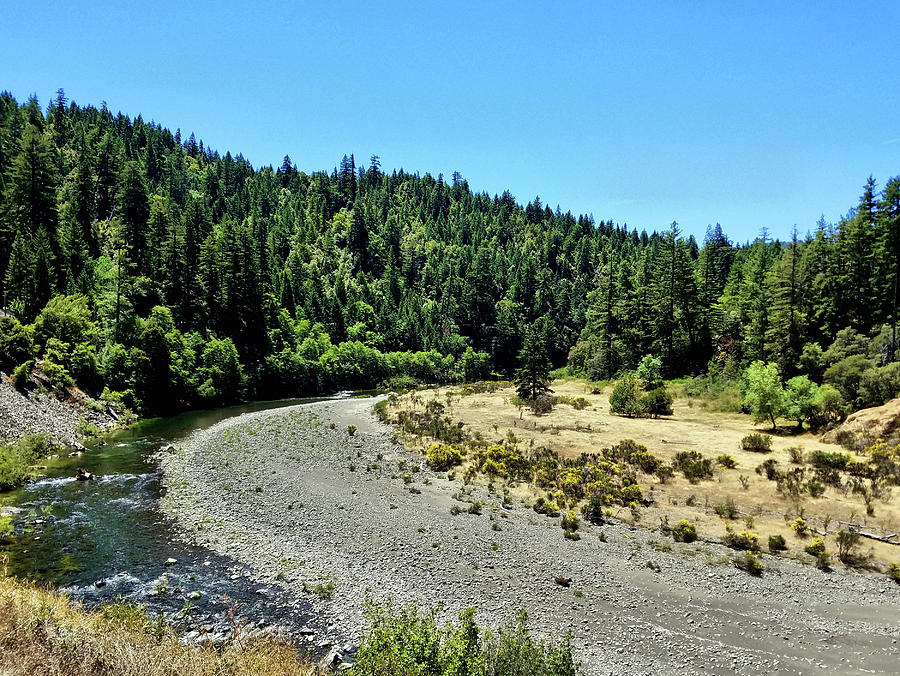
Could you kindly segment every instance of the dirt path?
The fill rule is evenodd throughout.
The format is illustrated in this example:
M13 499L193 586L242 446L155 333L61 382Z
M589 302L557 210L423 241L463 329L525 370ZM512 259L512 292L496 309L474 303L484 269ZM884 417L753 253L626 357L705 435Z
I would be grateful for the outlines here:
M806 673L828 669L835 673L896 673L900 658L896 627L900 626L900 587L883 576L840 571L828 574L798 563L764 556L765 573L756 579L730 564L731 551L715 543L678 544L654 532L617 523L583 528L580 542L565 541L558 520L540 516L520 505L504 510L499 497L481 489L460 497L461 484L425 470L410 471L421 460L391 441L392 430L371 416L371 398L318 403L240 416L198 433L162 460L169 489L163 506L177 517L191 538L253 565L261 581L327 593L333 583L333 597L321 601L311 592L316 610L331 624L325 635L347 649L358 641L365 598L434 607L443 603L442 617L450 618L467 606L476 606L480 623L492 627L525 607L534 631L549 636L571 631L585 674ZM453 496L485 502L480 514L451 515L450 506L469 507ZM555 576L571 577L570 589L553 583ZM347 434L350 423L359 427L353 436Z

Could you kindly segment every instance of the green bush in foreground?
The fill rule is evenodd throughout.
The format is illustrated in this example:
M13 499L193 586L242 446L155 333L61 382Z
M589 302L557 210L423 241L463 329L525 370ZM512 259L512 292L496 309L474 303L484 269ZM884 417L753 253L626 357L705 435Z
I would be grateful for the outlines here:
M24 484L30 473L29 468L38 458L47 456L58 449L44 433L35 435L28 435L16 442L0 446L0 491L10 490Z
M370 604L367 609L367 626L352 671L353 676L408 675L463 676L574 676L577 672L569 637L557 643L540 641L531 637L527 628L527 614L522 610L514 621L503 626L496 632L485 632L476 625L474 608L461 612L458 623L438 626L434 613L420 613L414 609Z

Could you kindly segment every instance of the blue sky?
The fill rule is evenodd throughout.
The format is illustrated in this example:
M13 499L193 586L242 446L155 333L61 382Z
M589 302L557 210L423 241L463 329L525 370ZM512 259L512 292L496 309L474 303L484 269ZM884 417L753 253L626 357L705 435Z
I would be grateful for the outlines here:
M479 192L511 191L522 204L539 195L546 204L643 229L659 229L676 219L685 231L701 236L709 223L720 222L731 237L743 241L767 227L773 236L785 236L795 223L803 233L822 215L833 222L855 205L869 173L882 185L900 170L900 3L776 2L612 2L301 3L199 2L7 2L0 22L0 43L4 44L0 85L21 100L35 92L44 106L59 86L78 104L108 102L110 109L191 131L213 148L243 153L254 165L279 164L286 153L304 170L331 169L345 152L365 161L378 153L384 167L448 175L457 169Z

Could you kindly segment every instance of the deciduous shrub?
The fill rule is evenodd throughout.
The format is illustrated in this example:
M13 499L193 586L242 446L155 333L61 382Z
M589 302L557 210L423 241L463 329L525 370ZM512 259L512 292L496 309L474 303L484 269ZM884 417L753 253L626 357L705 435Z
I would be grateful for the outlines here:
M787 549L785 538L781 534L777 534L769 536L768 541L768 546L770 551L783 551Z
M758 534L745 530L736 533L729 525L726 525L726 533L723 539L723 543L727 546L733 549L754 551L758 551L759 547L758 540Z
M452 467L462 463L462 451L446 444L437 443L429 447L426 452L426 460L430 467L439 471L444 471Z
M711 459L705 457L700 453L694 450L680 452L676 454L673 464L691 483L697 483L703 479L712 478L713 474L713 464Z
M804 551L809 554L817 557L821 554L825 552L825 545L820 537L814 537L810 544L804 547Z
M641 387L636 379L629 375L619 380L616 384L609 398L610 408L611 412L631 417L644 415L645 411Z
M769 452L772 448L772 438L770 435L759 433L751 433L742 438L741 444L742 450L757 452Z
M683 542L687 543L694 542L697 538L696 528L695 525L685 520L681 520L676 526L672 528L672 533L673 539L677 542Z
M732 456L723 453L716 457L716 462L722 467L728 469L733 469L737 466L737 462Z
M643 396L641 406L646 414L654 417L658 417L664 415L671 415L673 411L672 406L673 402L673 398L670 392L664 387L658 387L649 391Z
M807 534L808 530L807 522L801 517L797 517L791 524L791 528L797 536L802 537Z
M853 531L849 531L841 529L836 536L836 541L838 549L838 559L843 563L848 565L854 563L856 560L855 550L859 543L861 538L860 533Z
M542 641L532 638L527 627L527 614L522 610L512 622L504 623L497 632L485 632L476 625L474 608L460 612L458 623L439 627L434 612L423 613L411 608L394 609L390 606L370 605L366 609L367 623L352 671L355 676L416 675L443 676L475 676L528 674L532 676L575 676L577 670L569 637L556 641Z

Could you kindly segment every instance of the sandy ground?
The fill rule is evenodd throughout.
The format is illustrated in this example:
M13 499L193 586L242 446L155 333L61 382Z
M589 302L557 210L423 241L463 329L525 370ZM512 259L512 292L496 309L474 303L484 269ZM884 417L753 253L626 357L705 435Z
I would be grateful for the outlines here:
M842 527L841 521L861 524L867 532L883 535L900 532L900 488L894 487L886 500L875 501L875 515L867 516L863 497L828 487L821 497L804 496L798 500L778 494L775 483L756 473L755 468L769 458L775 459L782 470L793 468L787 448L800 445L805 453L817 450L845 452L838 444L824 443L812 433L775 435L771 453L760 453L741 450L740 439L752 432L770 433L767 425L754 425L750 416L707 411L697 401L682 397L675 400L673 416L659 419L630 418L609 414L608 387L600 394L591 394L591 388L577 381L554 382L554 394L586 398L591 405L580 412L567 405L559 405L549 414L539 416L508 403L515 392L511 387L491 393L446 398L448 392L459 392L459 388L443 388L404 395L390 411L393 417L400 410L423 410L428 402L435 399L445 406L447 416L466 422L465 429L472 434L479 432L488 440L501 442L511 429L523 450L542 446L554 449L564 457L575 457L584 452L597 452L626 438L645 445L651 452L669 461L680 451L695 449L711 459L725 452L738 462L736 469L717 469L714 480L691 484L679 474L663 486L654 477L638 476L646 495L652 492L656 504L642 513L641 524L655 528L663 517L673 524L684 518L696 524L701 532L711 537L722 537L725 523L713 509L731 497L739 511L739 517L729 523L738 530L745 528L745 519L752 517L752 529L765 543L769 535L782 534L788 542L789 554L806 561L813 560L802 551L809 539L797 539L788 524L802 514L812 527L832 534ZM871 555L873 563L884 567L889 561L900 561L900 547L864 539L859 553ZM404 444L414 449L424 449L434 440L403 437ZM621 509L619 516L630 519L628 510ZM740 477L747 476L748 488L743 488Z
M519 504L508 510L482 487L460 496L461 484L425 470L410 471L422 459L393 442L394 430L374 420L371 400L345 400L319 403L240 416L194 435L162 461L169 489L163 507L178 519L187 537L253 565L260 581L301 590L335 586L328 601L308 593L327 626L326 636L346 649L358 641L365 599L386 600L439 609L440 618L451 618L465 606L476 606L480 623L493 627L525 607L535 631L549 637L570 631L585 674L778 673L895 673L900 660L896 631L900 623L900 587L883 575L841 570L829 573L786 559L765 555L763 576L753 577L731 565L732 551L714 542L675 543L656 532L617 521L598 527L582 526L580 542L565 541L558 520L540 516ZM451 515L450 506L466 508L472 500L485 501L480 514ZM553 583L554 576L573 578L569 589ZM348 434L348 424L359 426L354 435ZM402 475L408 471L413 479L408 485Z

